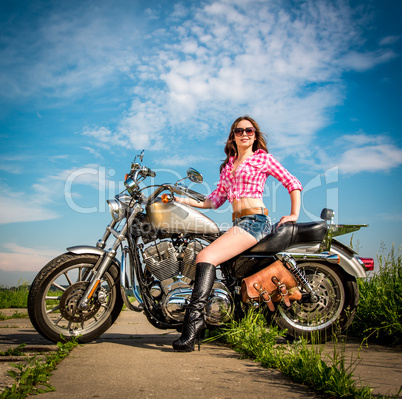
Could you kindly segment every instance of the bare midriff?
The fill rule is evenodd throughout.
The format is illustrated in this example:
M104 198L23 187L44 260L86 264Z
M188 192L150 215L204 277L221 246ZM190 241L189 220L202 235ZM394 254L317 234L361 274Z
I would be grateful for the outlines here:
M232 204L233 212L237 212L245 209L252 208L260 207L265 208L265 206L262 200L263 199L255 198L243 197L238 200L235 199Z

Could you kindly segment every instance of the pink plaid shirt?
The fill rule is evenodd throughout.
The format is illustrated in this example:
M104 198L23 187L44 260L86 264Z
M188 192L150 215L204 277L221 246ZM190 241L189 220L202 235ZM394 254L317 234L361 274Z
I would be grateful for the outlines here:
M251 156L238 166L234 177L232 174L233 165L235 158L231 157L222 171L220 175L220 180L217 187L211 194L207 196L212 202L215 209L218 208L228 199L230 203L243 197L262 198L265 182L269 175L273 176L282 183L289 193L294 190L302 190L302 186L298 179L289 173L274 157L263 150L259 149Z

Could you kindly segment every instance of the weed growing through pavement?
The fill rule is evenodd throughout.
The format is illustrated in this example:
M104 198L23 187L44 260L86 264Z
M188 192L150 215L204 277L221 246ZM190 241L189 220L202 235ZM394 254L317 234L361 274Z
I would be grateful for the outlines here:
M0 399L11 398L23 398L30 394L34 394L53 391L55 389L50 385L49 380L51 373L62 360L78 345L78 341L75 339L67 342L57 344L58 347L56 352L53 352L43 358L34 357L29 359L27 363L14 364L13 367L17 370L10 370L8 373L15 381L11 387L7 387L0 395ZM19 347L15 348L14 353L8 355L10 356L23 355L23 349L25 345L21 344Z
M0 321L8 320L11 319L24 318L28 318L28 313L24 312L19 312L17 311L13 313L13 314L9 316L4 314L0 311Z
M0 351L0 356L20 356L24 355L24 354L22 350L26 345L27 344L20 344L18 347L14 348L10 348L5 352Z

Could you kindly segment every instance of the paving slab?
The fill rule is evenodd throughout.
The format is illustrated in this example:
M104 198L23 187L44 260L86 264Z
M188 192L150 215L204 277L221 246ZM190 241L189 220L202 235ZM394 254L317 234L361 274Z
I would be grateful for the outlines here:
M116 397L151 398L242 398L246 397L261 398L279 397L294 398L322 398L305 386L293 382L276 370L262 368L259 364L247 359L243 359L229 348L219 343L203 343L200 351L185 353L174 352L170 343L180 335L175 331L157 329L150 325L143 314L127 311L123 311L114 325L96 341L77 347L60 363L50 379L50 383L57 391L44 394L44 398L112 398ZM371 386L375 394L396 394L402 382L402 349L371 345L362 349L357 341L349 340L343 348L346 361L354 364L354 375L365 385ZM56 347L36 333L28 319L14 319L0 322L0 350L4 351L9 347L16 347L20 343L25 343L31 347L46 347L51 349ZM331 356L331 347L327 344L326 350Z
M57 392L46 394L46 398L108 398L117 396L139 398L243 398L250 395L254 398L266 398L272 396L291 398L321 398L308 388L293 382L276 370L266 370L251 360L243 359L225 345L217 343L202 343L201 350L188 353L174 352L171 345L172 341L180 336L177 332L159 330L150 325L144 315L125 311L109 331L96 341L76 348L58 367L50 381Z

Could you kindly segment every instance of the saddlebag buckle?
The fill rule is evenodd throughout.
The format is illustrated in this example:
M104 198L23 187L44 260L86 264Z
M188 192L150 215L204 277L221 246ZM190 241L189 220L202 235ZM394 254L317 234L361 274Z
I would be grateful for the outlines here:
M265 288L261 285L257 283L254 283L253 285L255 289L259 292L259 295L264 303L266 303L266 304L271 311L275 311L275 308L272 302L272 298L271 296Z
M273 276L271 279L273 283L277 285L278 289L278 291L282 297L284 302L287 307L289 307L291 306L289 298L289 293L287 288L285 284L279 280L276 276Z

